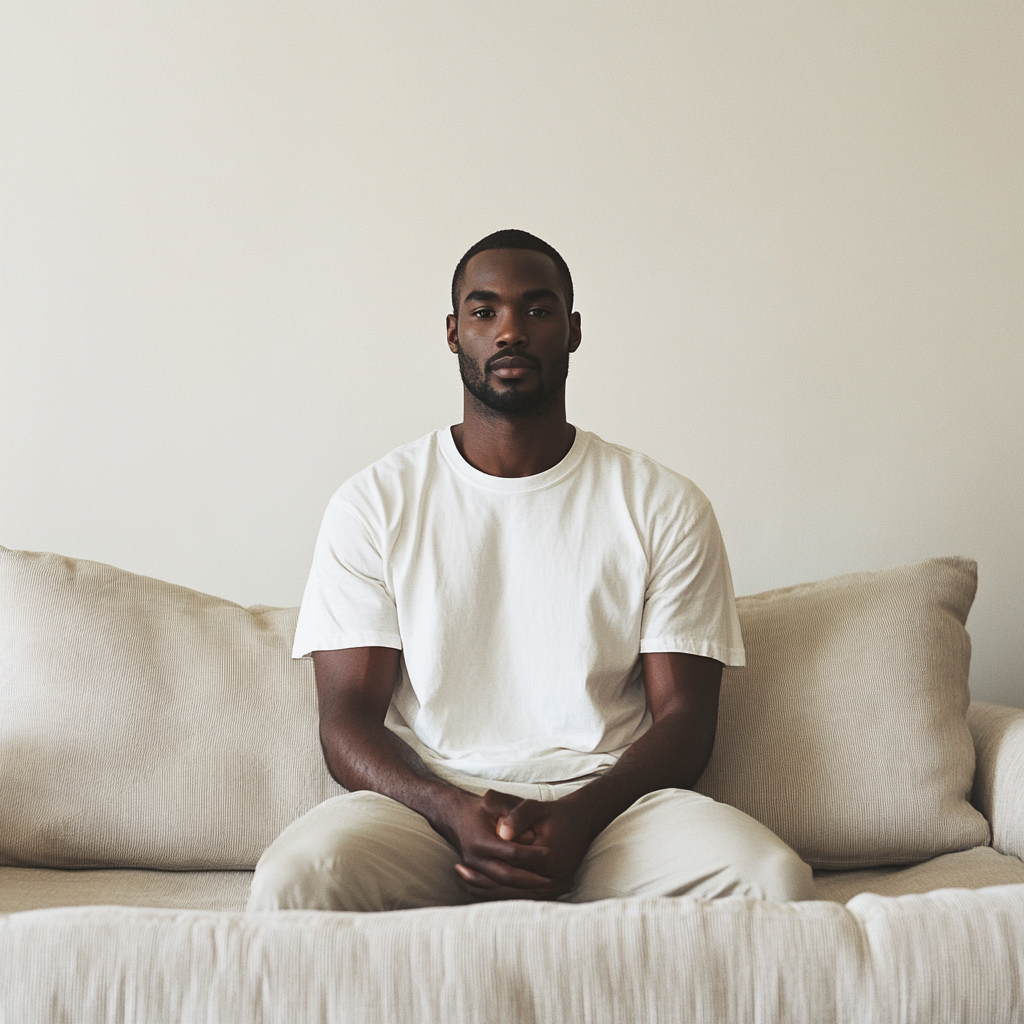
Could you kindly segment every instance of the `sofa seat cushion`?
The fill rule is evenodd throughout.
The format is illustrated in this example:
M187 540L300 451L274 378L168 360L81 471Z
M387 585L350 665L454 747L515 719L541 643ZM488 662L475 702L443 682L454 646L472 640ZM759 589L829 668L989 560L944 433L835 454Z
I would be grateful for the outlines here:
M717 739L711 761L696 788L757 818L793 847L812 867L835 870L915 863L989 842L988 822L968 801L976 759L968 723L970 639L964 626L977 588L977 564L966 558L946 556L871 572L856 573L740 598L738 608L747 655L747 668L725 668Z
M0 868L0 914L48 908L96 905L219 911L242 911L247 901L252 875L250 871L166 871L123 869L78 869ZM862 893L899 896L949 888L977 889L999 885L1024 884L1024 864L1017 858L998 853L988 846L951 854L912 867L892 867L842 872L818 871L815 876L819 900L843 903Z
M1015 857L1002 854L989 847L978 847L971 850L947 854L917 865L889 867L840 872L820 871L814 874L819 899L844 903L863 892L891 897L923 893L949 888L976 889L1004 885L1024 885L1024 862Z
M74 870L6 867L0 869L0 914L47 908L98 905L221 911L242 911L247 903L252 875L250 871L171 871L120 869L92 869Z

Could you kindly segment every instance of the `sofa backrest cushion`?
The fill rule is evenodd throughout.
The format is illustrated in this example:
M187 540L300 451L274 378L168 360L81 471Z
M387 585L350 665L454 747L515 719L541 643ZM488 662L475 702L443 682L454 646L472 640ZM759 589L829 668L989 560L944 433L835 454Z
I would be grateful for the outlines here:
M974 748L966 720L970 640L964 626L977 586L976 562L952 556L843 576L740 598L738 605L747 657L747 668L725 668L718 734L712 759L696 789L747 812L773 830L816 868L843 869L916 862L989 842L988 822L968 803L974 768Z
M296 610L240 606L195 591L85 560L0 549L0 864L67 867L116 866L175 869L249 868L285 825L323 799L344 791L328 776L319 747L312 663L289 658ZM814 866L833 869L913 862L987 842L988 824L966 801L973 773L973 746L965 719L970 641L963 626L977 585L974 562L943 558L768 592L738 601L749 667L726 670L715 754L697 788L746 811L772 828Z
M328 775L319 746L312 663L290 659L295 609L250 608L90 561L0 549L0 863L62 867L119 866L172 869L252 868L263 850L286 825L317 802L343 791Z

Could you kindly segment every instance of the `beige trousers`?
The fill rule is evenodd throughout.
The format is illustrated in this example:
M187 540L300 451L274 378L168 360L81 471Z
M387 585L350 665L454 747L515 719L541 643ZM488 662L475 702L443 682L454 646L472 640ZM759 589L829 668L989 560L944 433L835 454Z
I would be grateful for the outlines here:
M256 867L248 910L300 909L374 911L475 903L460 885L454 866L461 856L420 814L385 796L364 790L328 799L291 824L264 853ZM593 841L577 872L573 889L560 899L567 902L584 902L616 897L646 896L749 897L777 901L816 899L811 869L770 830L739 810L688 790L666 789L646 794L619 816ZM459 779L462 788L481 793L489 787L518 796L550 801L578 787L574 785L542 786Z

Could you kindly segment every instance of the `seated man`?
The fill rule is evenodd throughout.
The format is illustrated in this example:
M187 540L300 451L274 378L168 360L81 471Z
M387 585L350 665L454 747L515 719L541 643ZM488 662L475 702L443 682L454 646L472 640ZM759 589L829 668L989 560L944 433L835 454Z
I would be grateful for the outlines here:
M249 909L385 910L514 898L579 901L632 896L752 896L776 901L815 898L810 869L781 840L746 814L691 791L713 751L722 664L742 665L744 654L727 559L711 504L693 483L645 457L576 428L566 421L565 388L570 354L580 346L581 328L568 268L553 247L523 231L491 234L468 250L455 271L446 336L464 380L464 421L398 449L348 480L333 497L323 520L297 626L294 655L314 657L323 750L332 775L351 792L328 800L289 826L262 856L254 877Z

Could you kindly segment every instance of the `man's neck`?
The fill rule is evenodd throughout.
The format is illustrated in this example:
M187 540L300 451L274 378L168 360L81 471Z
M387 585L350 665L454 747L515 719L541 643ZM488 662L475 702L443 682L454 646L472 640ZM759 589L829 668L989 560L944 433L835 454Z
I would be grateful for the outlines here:
M452 427L452 435L459 452L468 463L482 472L499 477L527 477L546 471L559 463L571 449L575 438L576 428L566 421L564 393L550 406L525 415L509 417L489 410L466 392L463 422Z

